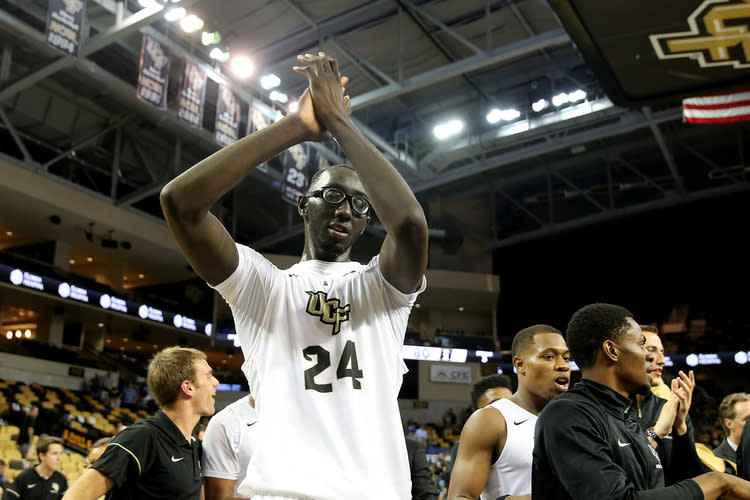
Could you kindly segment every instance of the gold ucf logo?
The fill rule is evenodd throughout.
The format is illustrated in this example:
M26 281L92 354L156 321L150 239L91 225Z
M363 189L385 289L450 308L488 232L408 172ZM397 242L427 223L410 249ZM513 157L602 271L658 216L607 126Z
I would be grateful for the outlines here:
M340 331L342 322L349 320L350 305L341 306L339 299L328 299L325 292L315 292L307 291L309 298L306 311L309 314L319 317L321 322L332 325L332 335L337 335Z
M701 67L730 66L739 69L750 67L750 0L705 0L687 19L689 31L650 35L652 45L659 59L689 58L696 60Z

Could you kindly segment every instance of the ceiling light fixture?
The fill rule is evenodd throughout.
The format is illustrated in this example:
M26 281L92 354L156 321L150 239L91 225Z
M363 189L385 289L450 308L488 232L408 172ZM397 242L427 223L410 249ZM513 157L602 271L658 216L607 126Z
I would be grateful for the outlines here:
M546 99L542 98L532 103L531 107L533 111L538 113L548 108L550 104Z
M186 15L186 9L182 7L172 7L167 10L164 15L164 19L170 22L174 22L184 18Z
M285 93L273 90L268 97L273 101L279 102L283 104L287 102L288 101L288 97Z
M180 25L183 31L187 33L191 33L196 31L202 29L204 25L204 21L200 18L193 14L191 14L186 16L180 21Z
M204 31L201 36L201 41L204 46L215 45L221 42L221 36L219 32L212 32Z
M454 119L439 125L435 126L433 130L434 135L440 140L446 139L459 133L463 130L464 125L462 121L457 119Z
M249 58L242 56L237 56L231 59L231 68L233 72L237 77L244 78L250 76L253 72L253 64Z
M273 74L267 74L260 77L260 81L262 88L267 90L280 86L280 79L277 75Z

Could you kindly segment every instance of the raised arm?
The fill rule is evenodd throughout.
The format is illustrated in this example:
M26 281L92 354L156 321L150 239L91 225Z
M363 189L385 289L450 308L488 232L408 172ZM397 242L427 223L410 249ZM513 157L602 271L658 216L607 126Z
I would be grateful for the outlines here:
M241 182L254 168L292 146L304 141L318 141L331 137L316 121L309 90L300 98L298 111L218 151L187 170L168 183L161 192L160 201L168 226L191 266L209 285L215 285L223 281L233 273L238 263L238 254L232 238L217 218L210 213L210 209L225 194Z
M335 60L321 52L316 56L307 54L297 59L306 65L295 67L295 71L304 73L308 77L316 117L336 140L357 172L368 197L386 230L387 234L380 253L380 266L385 279L404 293L414 292L420 286L427 263L428 235L427 223L421 206L408 185L396 169L359 130L350 118L348 97L340 92L338 64Z

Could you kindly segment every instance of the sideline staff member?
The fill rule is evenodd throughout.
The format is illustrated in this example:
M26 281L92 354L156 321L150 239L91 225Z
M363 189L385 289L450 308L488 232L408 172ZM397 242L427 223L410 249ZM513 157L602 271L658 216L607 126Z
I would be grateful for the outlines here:
M201 464L201 444L191 433L202 416L211 416L215 411L214 398L218 381L214 376L203 352L190 348L176 346L166 348L155 355L148 368L147 383L162 407L156 415L129 426L115 436L101 457L79 477L65 496L63 500L94 500L111 491L109 500L153 500L171 498L182 500L197 500L202 497Z
M40 463L33 467L26 469L17 476L13 484L7 488L3 496L3 500L58 500L67 489L67 481L64 475L58 471L61 463L61 457L63 450L63 441L60 437L46 436L41 436L37 442L36 451Z

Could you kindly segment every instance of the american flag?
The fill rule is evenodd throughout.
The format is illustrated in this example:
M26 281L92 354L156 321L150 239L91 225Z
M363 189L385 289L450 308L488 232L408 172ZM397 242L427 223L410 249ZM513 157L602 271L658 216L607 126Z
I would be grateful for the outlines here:
M736 92L728 92L698 97L687 98L683 100L683 121L696 124L707 124L726 123L750 120L750 89Z

